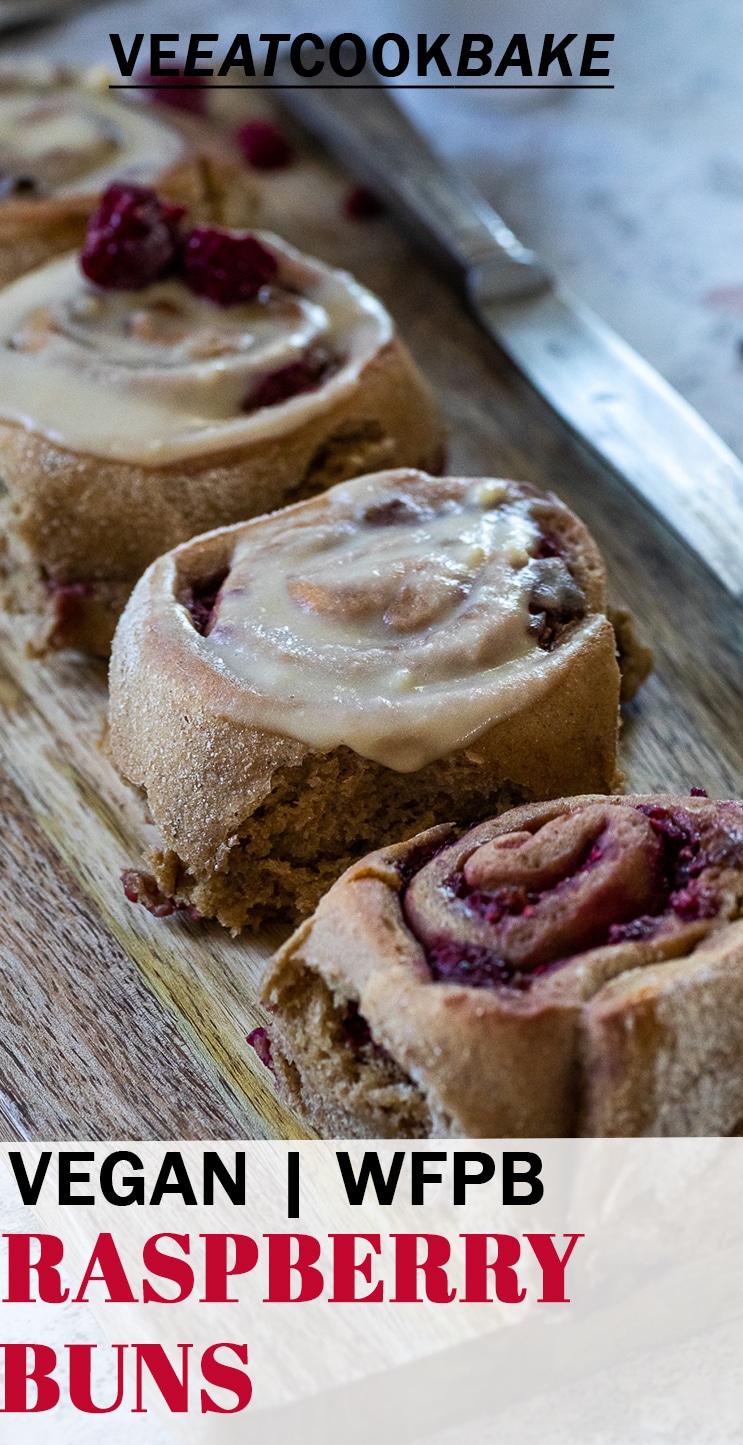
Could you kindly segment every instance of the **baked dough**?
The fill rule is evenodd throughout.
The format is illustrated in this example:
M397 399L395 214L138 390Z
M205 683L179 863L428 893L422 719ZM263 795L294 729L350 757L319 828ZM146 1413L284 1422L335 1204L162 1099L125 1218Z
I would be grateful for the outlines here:
M457 837L446 825L372 854L350 868L268 966L262 992L273 1019L261 1053L271 1061L283 1092L323 1135L490 1137L712 1135L739 1134L743 1117L743 803L664 795L602 798L595 795L519 808Z
M238 152L227 139L202 120L180 113L129 103L108 89L108 78L98 70L74 69L40 62L6 70L0 78L0 286L82 243L87 220L103 191L112 180L155 186L168 201L186 206L192 221L212 221L237 227L254 221L258 202L254 184L248 180Z
M42 613L44 620L34 643L37 652L67 646L107 655L116 621L137 578L155 557L198 533L268 511L350 476L386 464L442 465L443 432L432 396L379 301L350 277L298 252L277 237L210 229L209 237L252 245L278 268L254 298L226 306L194 293L179 275L159 280L142 290L99 289L83 277L75 253L49 263L0 291L0 475L7 491L0 516L5 540L6 604Z
M344 867L371 848L449 817L466 824L524 800L615 787L619 681L614 631L605 614L605 575L599 552L583 524L560 501L519 483L467 478L438 478L400 468L354 480L279 513L193 540L153 564L136 588L116 632L110 674L111 749L122 775L144 789L165 845L152 860L160 893L238 930L273 917L305 917ZM152 905L152 884L142 885L141 900Z

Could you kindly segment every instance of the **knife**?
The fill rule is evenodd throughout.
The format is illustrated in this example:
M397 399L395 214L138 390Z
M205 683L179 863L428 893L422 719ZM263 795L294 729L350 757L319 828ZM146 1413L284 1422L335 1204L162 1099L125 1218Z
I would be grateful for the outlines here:
M437 156L396 104L388 89L365 71L357 84L328 87L295 84L279 92L282 104L339 159L370 186L457 283L479 322L574 432L615 470L691 546L734 597L743 599L743 467L737 457L681 396L603 321L555 281L462 175Z

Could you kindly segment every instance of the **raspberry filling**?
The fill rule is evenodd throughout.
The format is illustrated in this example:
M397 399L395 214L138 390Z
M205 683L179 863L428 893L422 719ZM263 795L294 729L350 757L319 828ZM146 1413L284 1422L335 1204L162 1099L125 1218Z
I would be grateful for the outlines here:
M563 540L557 533L547 530L543 530L539 541L533 550L532 555L538 560L566 556L566 549Z
M371 189L363 185L357 185L348 191L343 201L343 214L349 219L362 222L371 220L382 214L384 208L380 200Z
M357 1054L372 1043L372 1036L368 1022L359 1011L358 1002L350 1000L342 1022L344 1041L351 1051Z
M207 577L193 582L188 590L180 600L187 611L195 630L202 636L208 635L214 620L214 615L220 591L230 569L223 568Z
M349 1000L341 1022L341 1030L343 1043L357 1060L368 1063L373 1059L381 1061L391 1059L391 1054L374 1040L368 1021L360 1011L357 1001Z
M724 804L712 804L701 814L663 804L616 806L591 804L550 820L535 832L524 830L497 836L466 853L461 841L444 849L410 876L402 898L406 923L424 947L433 979L462 982L476 987L506 986L524 990L538 976L595 947L647 940L716 918L724 904L724 870L743 864L743 817L727 818Z
M270 1039L267 1030L263 1027L256 1027L246 1037L246 1041L255 1051L262 1064L272 1072L274 1072Z
M124 290L139 290L174 272L179 250L179 223L185 208L164 204L151 189L137 185L113 184L106 190L97 209L90 218L80 260L82 271L93 283L104 288Z
M248 165L257 170L269 170L282 169L291 164L294 158L294 149L286 137L272 121L255 119L248 121L236 132L235 138Z
M250 391L243 404L243 411L248 413L266 407L277 405L297 395L313 391L319 387L337 367L325 351L316 348L310 350L301 358L267 375Z
M124 869L121 874L121 880L126 898L131 902L141 905L156 918L165 918L181 912L191 921L200 921L202 916L192 905L164 894L159 888L154 876L137 869Z
M92 582L83 582L65 583L51 578L44 581L44 588L52 604L54 619L54 638L60 641L73 634L84 613L86 601L95 595L96 585Z
M392 496L384 501L372 504L363 511L363 520L365 524L375 527L382 527L419 524L431 516L431 510L409 498Z

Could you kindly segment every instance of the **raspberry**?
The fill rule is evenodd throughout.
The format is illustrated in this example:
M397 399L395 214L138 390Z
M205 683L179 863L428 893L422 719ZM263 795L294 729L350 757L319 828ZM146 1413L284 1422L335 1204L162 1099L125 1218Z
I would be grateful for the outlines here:
M328 359L320 352L308 352L304 357L281 368L263 378L248 395L243 404L243 411L251 412L263 407L276 405L296 395L314 390L323 380L329 369Z
M651 938L659 927L660 920L657 916L647 915L641 915L627 923L611 925L608 933L607 944L614 945L627 941L639 941Z
M361 520L369 526L382 527L419 523L433 514L423 507L404 498L392 496L385 500L371 505L363 512Z
M255 297L263 285L271 281L278 271L278 263L274 255L252 236L232 233L205 226L198 226L188 236L183 252L183 279L194 294L204 297L223 307L247 301Z
M711 890L694 881L688 885L670 894L669 904L674 913L684 921L713 918L718 914L720 907L720 901Z
M44 585L46 591L52 602L54 621L49 640L53 646L64 647L74 644L75 631L83 618L85 600L95 595L96 587L94 582L80 582L64 583L54 579L47 579Z
M246 1036L246 1040L253 1049L264 1066L273 1072L272 1053L270 1039L267 1030L262 1027L257 1027Z
M181 75L153 77L148 65L137 72L137 83L146 88L147 99L152 102L189 113L203 115L207 109L207 99L204 80L197 77L184 79Z
M343 201L343 214L349 219L357 221L368 221L380 215L384 209L379 199L372 190L365 186L359 185L349 190Z
M284 168L292 163L294 156L293 147L276 125L272 122L264 120L252 120L245 123L237 132L235 138L248 164L256 170L270 170Z
M460 943L455 939L443 938L427 950L427 959L432 976L436 980L461 983L474 987L492 987L505 984L513 984L517 987L528 987L529 975L522 980L509 969L508 965L491 950L478 944Z
M220 590L228 574L228 569L221 569L220 571L193 583L189 594L184 602L196 631L202 635L208 635L212 622Z
M565 557L565 546L561 539L554 533L544 531L530 554L536 559L544 559L556 557Z
M194 906L164 894L159 888L153 875L145 873L137 869L124 869L120 875L125 895L129 902L140 904L156 918L164 918L180 912L185 914L188 919L195 922L200 921L202 916Z
M179 243L178 223L185 209L163 203L153 190L138 185L112 184L104 193L97 209L90 218L80 260L83 273L97 285L107 289L140 290L173 270L178 253Z
M354 1000L349 1000L347 1011L342 1023L345 1044L356 1053L373 1042L370 1027L365 1017L360 1013L358 1003Z

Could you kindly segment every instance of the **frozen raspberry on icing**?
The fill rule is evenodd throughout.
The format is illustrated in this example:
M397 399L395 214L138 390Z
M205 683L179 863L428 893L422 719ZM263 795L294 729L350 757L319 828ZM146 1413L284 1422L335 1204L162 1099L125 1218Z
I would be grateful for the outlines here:
M327 375L330 365L327 356L318 352L308 352L304 357L279 369L263 378L248 395L243 404L243 410L249 412L268 406L276 405L295 396L315 389Z
M90 218L80 260L83 272L95 284L106 289L139 290L161 278L173 269L179 250L178 223L185 209L163 203L152 189L136 185L112 184L104 193L97 209Z
M274 278L278 270L278 263L274 255L253 236L233 233L206 226L198 226L188 236L183 252L183 277L191 291L224 307L253 299L264 285Z
M247 163L253 168L259 170L281 169L291 164L294 158L294 150L287 138L272 121L257 119L246 122L237 132L235 137Z

